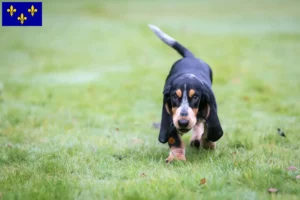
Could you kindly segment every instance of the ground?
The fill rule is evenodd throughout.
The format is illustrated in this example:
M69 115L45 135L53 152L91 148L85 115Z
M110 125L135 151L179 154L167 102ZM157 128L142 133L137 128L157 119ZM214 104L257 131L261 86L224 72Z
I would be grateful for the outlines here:
M300 46L300 4L299 0L283 1L278 0L248 1L136 1L69 1L45 0L43 4L43 27L0 27L0 199L109 199L297 199L300 195L300 180L295 177L300 174L300 103L300 68L299 64ZM180 57L176 52L161 42L148 28L147 23L155 24L186 46L196 55L208 62L214 71L214 89L218 102L220 119L225 133L215 151L196 150L187 146L191 133L184 137L187 161L165 164L164 160L168 155L168 146L158 142L158 131L152 124L160 121L163 83L172 63ZM286 137L281 137L277 132L277 127L284 131ZM278 189L277 194L268 192L269 187Z

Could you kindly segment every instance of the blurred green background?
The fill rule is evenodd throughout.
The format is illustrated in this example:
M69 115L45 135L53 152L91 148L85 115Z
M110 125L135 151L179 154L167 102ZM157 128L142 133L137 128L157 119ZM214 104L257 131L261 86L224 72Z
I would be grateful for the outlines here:
M296 199L300 194L299 170L285 171L291 165L300 168L299 132L300 94L300 69L299 65L300 45L300 4L299 0L227 1L216 0L160 1L133 0L127 1L70 1L44 0L43 5L43 27L0 27L0 198L7 199L213 199L263 199L267 198ZM185 137L187 162L165 165L164 160L168 155L168 146L157 142L158 131L151 124L160 121L163 84L170 67L180 56L172 49L160 41L148 28L147 23L156 25L211 65L214 72L214 82L213 89L217 97L220 118L225 134L219 142L216 152L198 151L188 147L190 133ZM279 193L275 196L266 192L269 187L279 188ZM285 131L287 138L280 137L277 133L277 127ZM207 184L200 185L201 178L207 178Z

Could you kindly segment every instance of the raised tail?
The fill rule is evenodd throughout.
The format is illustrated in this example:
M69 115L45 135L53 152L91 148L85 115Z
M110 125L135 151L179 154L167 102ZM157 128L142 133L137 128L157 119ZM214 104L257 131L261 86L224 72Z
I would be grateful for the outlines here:
M165 33L157 27L153 25L150 24L148 25L153 32L165 43L170 46L174 48L181 56L186 57L194 57L194 55L187 49L179 43L173 38Z

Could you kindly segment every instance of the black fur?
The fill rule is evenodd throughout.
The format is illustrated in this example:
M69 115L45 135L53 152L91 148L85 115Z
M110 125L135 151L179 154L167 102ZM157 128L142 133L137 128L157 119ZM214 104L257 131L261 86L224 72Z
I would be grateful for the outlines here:
M165 104L171 109L171 104L170 99L172 94L179 88L184 84L195 89L197 94L200 98L199 109L197 117L198 120L205 118L208 134L208 140L214 142L218 140L223 136L223 132L218 116L217 108L217 104L215 96L212 90L212 86L213 76L212 71L209 65L202 60L196 57L188 50L177 42L171 46L184 57L173 64L169 73L165 81L165 84L163 92L163 98L162 115L160 132L158 140L162 143L166 143L171 135L173 135L176 129L172 121L172 116L166 111ZM204 110L207 104L210 106L210 114L206 120Z

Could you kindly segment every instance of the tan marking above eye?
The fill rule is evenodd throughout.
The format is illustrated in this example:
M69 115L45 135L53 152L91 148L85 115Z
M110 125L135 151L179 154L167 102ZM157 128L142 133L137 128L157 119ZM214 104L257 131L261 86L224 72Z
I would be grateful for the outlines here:
M181 89L177 89L179 90L176 90L176 94L180 99L182 97L182 93Z
M195 95L195 90L191 89L189 92L189 96L190 98L193 97L194 93Z

